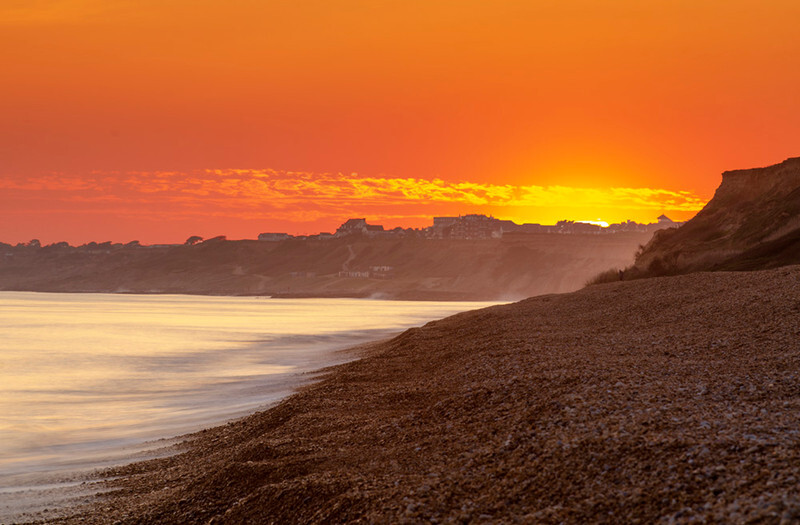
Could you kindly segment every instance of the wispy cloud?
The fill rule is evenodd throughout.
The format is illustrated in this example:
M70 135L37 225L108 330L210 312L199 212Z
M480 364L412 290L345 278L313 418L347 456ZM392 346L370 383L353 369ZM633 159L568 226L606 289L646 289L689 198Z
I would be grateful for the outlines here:
M490 209L573 209L577 218L585 210L618 210L696 212L705 205L705 200L692 192L652 188L582 188L574 187L475 183L467 181L453 182L435 178L362 177L356 174L292 172L288 171L226 169L222 170L131 172L95 172L84 175L51 174L46 176L0 181L0 188L22 199L39 199L88 207L115 202L129 210L139 208L145 213L184 215L201 214L248 218L269 218L300 222L312 222L328 217L340 219L353 214L376 213L385 218L421 217L421 205L431 214L455 205L466 213Z

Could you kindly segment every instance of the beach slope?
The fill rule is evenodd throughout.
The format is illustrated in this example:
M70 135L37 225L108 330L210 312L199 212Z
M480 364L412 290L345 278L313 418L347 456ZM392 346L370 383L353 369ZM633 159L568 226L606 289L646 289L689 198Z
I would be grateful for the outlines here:
M361 522L626 523L686 522L695 519L722 522L790 522L800 519L800 446L800 266L789 266L769 271L704 273L597 285L569 294L534 297L522 302L465 313L431 323L369 348L362 359L332 369L325 378L269 410L189 437L189 451L173 457L133 465L108 473L123 477L107 482L114 489L67 523L296 523Z

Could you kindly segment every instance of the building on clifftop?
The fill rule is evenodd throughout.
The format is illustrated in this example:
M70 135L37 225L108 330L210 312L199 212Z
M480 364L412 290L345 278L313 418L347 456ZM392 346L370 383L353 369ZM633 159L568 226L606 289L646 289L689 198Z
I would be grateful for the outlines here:
M360 234L370 236L378 235L384 233L384 227L381 225L372 225L368 224L365 218L350 218L336 230L335 237L341 237L354 234Z
M292 236L287 233L262 233L258 235L258 240L261 241L276 242L292 238Z

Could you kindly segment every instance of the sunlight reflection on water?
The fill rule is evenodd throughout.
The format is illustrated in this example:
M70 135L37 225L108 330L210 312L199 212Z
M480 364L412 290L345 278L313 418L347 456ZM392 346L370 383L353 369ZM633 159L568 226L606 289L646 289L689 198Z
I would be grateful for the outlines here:
M0 448L0 480L3 475L51 469L112 458L123 447L191 431L251 412L290 393L300 380L296 375L349 358L331 351L387 336L398 331L452 314L489 305L481 302L440 302L376 301L352 299L273 299L246 297L209 297L164 295L56 294L1 292L0 297Z

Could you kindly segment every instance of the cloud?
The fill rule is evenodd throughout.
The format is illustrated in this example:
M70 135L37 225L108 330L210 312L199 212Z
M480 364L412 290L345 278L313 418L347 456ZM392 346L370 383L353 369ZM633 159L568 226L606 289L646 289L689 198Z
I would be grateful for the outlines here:
M131 172L95 172L84 175L53 174L37 177L0 181L0 189L15 193L13 199L36 199L82 206L92 210L92 204L107 206L110 201L119 202L121 208L159 215L200 214L248 218L283 218L290 221L316 221L326 217L340 219L368 212L387 218L431 216L456 206L465 213L480 212L486 209L545 209L574 210L574 219L588 210L611 210L696 212L705 205L705 200L692 192L653 188L581 188L577 187L497 184L383 176L361 177L356 174L299 172L293 171L224 169L220 170Z

